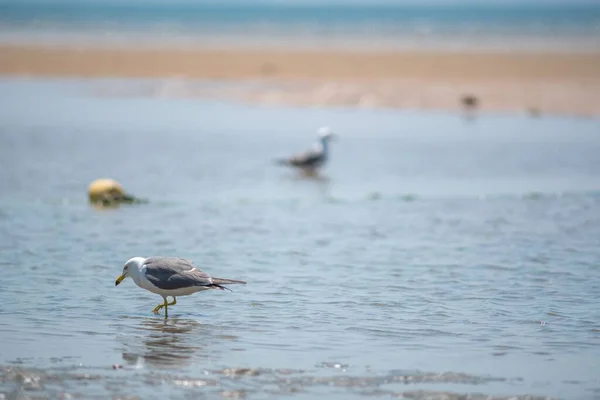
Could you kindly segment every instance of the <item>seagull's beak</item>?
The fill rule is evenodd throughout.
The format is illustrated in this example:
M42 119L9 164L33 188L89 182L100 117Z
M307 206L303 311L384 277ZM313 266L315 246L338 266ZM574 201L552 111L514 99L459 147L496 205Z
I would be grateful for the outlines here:
M125 275L121 275L116 279L115 284L115 286L117 286L125 279Z

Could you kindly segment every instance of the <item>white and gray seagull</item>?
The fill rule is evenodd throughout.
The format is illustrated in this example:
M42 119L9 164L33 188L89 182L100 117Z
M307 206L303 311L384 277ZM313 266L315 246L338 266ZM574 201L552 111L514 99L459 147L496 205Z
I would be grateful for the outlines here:
M329 141L337 138L337 134L332 131L329 127L322 127L317 130L318 139L310 150L296 154L288 158L280 159L276 161L279 164L298 168L307 173L313 173L327 162L329 157Z
M119 285L125 278L131 277L137 286L159 295L163 297L164 302L156 306L152 311L156 314L165 307L165 318L168 317L168 307L177 304L176 297L190 295L197 292L211 289L224 290L231 290L222 285L235 284L247 284L243 281L211 277L193 265L191 261L182 258L164 257L133 257L126 262L121 275L116 279L115 286ZM173 297L173 302L167 303L168 296Z

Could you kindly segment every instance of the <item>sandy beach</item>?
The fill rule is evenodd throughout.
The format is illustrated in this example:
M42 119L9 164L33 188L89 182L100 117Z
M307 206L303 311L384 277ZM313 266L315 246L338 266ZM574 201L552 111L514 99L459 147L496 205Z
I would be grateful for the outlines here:
M399 51L356 51L188 48L184 49L154 48L105 48L0 44L0 74L24 76L97 77L146 77L184 80L191 79L209 79L229 83L229 90L204 89L180 91L180 95L242 100L259 103L310 106L316 105L455 110L462 108L462 98L469 95L478 98L478 108L485 111L512 111L533 113L590 116L600 116L600 54L538 53L417 52ZM251 88L234 86L239 81L259 82Z

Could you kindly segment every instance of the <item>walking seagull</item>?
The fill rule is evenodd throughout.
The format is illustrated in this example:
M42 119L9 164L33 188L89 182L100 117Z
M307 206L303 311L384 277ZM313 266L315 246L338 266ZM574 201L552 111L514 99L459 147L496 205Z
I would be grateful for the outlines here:
M277 160L277 164L299 168L307 173L313 173L327 162L329 155L329 141L334 139L338 136L328 127L322 127L317 131L318 139L311 149L305 152L296 154L291 157Z
M125 278L131 277L137 286L164 297L164 302L156 306L152 311L156 314L165 307L165 318L168 318L168 307L177 304L176 297L190 295L196 292L212 289L232 291L222 285L235 284L247 284L243 281L218 278L213 278L193 265L191 261L180 258L164 257L135 257L128 260L123 268L122 274L116 279L115 286L119 285ZM168 296L173 297L173 302L167 303Z

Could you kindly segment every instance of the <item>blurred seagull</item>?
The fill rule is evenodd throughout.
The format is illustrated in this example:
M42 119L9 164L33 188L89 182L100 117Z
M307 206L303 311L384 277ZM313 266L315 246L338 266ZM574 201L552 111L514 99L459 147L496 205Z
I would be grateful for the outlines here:
M296 154L288 158L280 159L276 161L279 164L298 168L307 173L313 173L327 162L329 155L329 141L335 139L338 135L332 131L329 127L320 127L317 132L318 139L310 150Z

